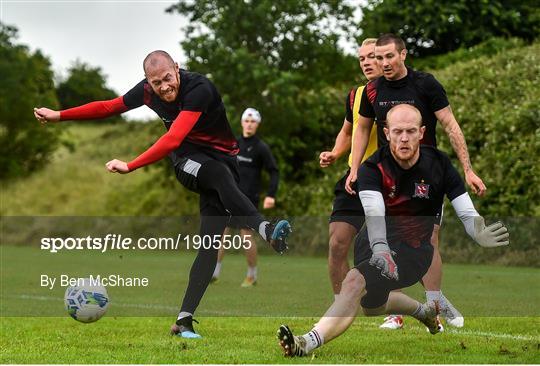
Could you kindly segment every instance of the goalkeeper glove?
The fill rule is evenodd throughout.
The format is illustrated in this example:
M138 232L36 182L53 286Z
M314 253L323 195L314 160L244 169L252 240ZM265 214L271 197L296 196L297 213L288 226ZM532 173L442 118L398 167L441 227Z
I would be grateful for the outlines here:
M379 242L372 246L372 251L373 253L369 261L369 264L381 270L381 273L384 277L398 281L399 278L398 273L398 269L396 264L393 259L391 251L387 243Z
M500 221L490 225L486 227L485 224L484 218L480 216L476 216L474 219L474 230L475 234L474 239L480 246L489 248L507 245L509 244L509 234L507 229Z

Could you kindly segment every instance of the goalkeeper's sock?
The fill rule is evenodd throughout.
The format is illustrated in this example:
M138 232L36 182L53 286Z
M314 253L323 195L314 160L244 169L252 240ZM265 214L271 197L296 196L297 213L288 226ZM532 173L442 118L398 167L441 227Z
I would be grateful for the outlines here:
M426 317L426 309L424 305L419 303L417 309L410 315L413 317L417 319L418 320L424 320Z
M306 353L310 353L312 350L317 348L323 345L324 341L324 339L322 335L317 330L313 329L313 330L309 332L302 336L301 337L306 341L305 345L305 349L304 349Z
M442 292L439 290L435 291L425 291L426 295L426 299L428 303L432 302L436 302L440 303L441 302Z

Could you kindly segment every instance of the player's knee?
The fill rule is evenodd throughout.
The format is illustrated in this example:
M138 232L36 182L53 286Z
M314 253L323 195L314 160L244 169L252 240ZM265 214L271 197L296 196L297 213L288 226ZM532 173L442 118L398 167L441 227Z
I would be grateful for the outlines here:
M354 268L347 273L347 275L343 281L342 284L341 294L343 294L349 297L357 298L359 300L365 289L365 284L366 286L365 280L362 274Z

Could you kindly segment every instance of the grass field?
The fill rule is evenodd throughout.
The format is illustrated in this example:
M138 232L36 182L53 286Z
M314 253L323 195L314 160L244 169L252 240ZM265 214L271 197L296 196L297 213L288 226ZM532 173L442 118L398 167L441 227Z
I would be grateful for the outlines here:
M370 318L360 317L346 334L320 349L310 359L283 359L274 332L281 323L287 323L297 332L307 332L331 302L332 297L327 277L325 259L294 256L262 256L259 265L259 285L251 289L239 288L245 270L243 256L235 255L226 256L221 281L210 287L198 311L198 330L205 337L201 340L185 340L169 336L168 329L178 309L194 253L136 251L121 255L117 253L72 252L48 253L29 247L17 247L2 245L1 250L1 363L340 363L538 363L540 359L540 322L538 306L540 296L537 286L540 279L540 271L535 268L459 265L445 266L444 292L465 315L465 328L448 330L433 337L413 319L407 317L405 329L398 331L382 331L377 328L383 317ZM149 278L150 286L143 288L108 288L111 303L108 314L98 322L91 324L78 323L65 315L62 302L64 288L45 289L39 286L39 276L44 273L54 276L64 273L74 276L117 273L127 276L144 276ZM422 298L422 288L414 287L407 291L416 298Z

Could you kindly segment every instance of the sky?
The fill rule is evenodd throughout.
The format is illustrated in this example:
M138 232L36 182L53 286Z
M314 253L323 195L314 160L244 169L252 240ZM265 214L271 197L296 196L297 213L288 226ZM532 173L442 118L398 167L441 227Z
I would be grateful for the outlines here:
M187 24L187 19L178 14L165 13L164 9L176 1L147 0L143 1L100 1L48 1L0 0L0 19L4 24L16 26L19 36L15 43L28 45L32 51L39 49L51 60L55 74L66 75L68 69L76 59L87 63L94 67L100 66L107 79L107 85L121 96L143 79L142 61L147 54L156 49L166 50L176 60L181 64L185 57L179 43L182 38L181 28ZM124 114L129 119L156 119L156 114L144 106Z

